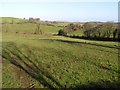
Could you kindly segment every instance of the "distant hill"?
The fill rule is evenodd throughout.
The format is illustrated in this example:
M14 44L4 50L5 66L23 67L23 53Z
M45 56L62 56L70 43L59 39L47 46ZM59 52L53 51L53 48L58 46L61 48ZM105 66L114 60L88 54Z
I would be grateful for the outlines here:
M2 18L2 23L16 23L24 21L24 20L20 18L8 17L0 17L1 20Z

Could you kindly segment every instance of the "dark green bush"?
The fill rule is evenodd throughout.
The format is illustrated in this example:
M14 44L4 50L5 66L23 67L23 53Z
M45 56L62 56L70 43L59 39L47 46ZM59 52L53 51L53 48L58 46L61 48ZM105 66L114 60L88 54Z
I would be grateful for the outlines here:
M67 32L63 30L59 30L58 33L58 35L65 36L67 35Z

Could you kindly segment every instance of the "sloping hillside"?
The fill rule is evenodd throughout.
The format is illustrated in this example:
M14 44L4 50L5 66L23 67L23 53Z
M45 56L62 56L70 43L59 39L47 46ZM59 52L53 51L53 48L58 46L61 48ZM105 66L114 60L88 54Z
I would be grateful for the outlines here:
M17 23L23 21L24 21L24 20L20 18L8 17L0 17L2 19L2 23Z

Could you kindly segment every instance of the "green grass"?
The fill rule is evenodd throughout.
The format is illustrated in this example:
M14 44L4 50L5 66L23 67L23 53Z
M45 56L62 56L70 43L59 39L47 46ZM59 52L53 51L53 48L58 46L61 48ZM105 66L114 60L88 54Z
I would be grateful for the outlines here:
M54 23L53 25L58 26L66 26L70 23L64 22L56 22L58 23Z
M64 88L69 87L67 88L90 87L116 87L118 82L118 49L119 47L117 42L110 42L96 41L79 39L67 38L69 37L55 36L50 35L48 34L56 33L59 28L55 26L50 26L44 25L40 26L45 30L46 34L40 35L31 34L27 33L25 34L19 33L15 33L18 28L20 32L32 32L32 29L35 29L34 24L26 23L28 24L14 25L16 24L10 25L12 27L10 31L6 33L7 32L3 32L3 74L2 72L3 80L3 87L6 88L39 88L44 88L42 87L49 88Z
M23 19L19 18L7 17L0 17L1 20L2 18L2 22L5 23L13 23L11 22L16 23L24 21Z
M34 33L36 29L36 24L30 23L24 23L22 24L4 24L2 25L3 29L2 28L3 33L11 33L12 34L17 32L20 33L26 33L31 34L29 33ZM57 35L58 31L59 29L60 31L61 27L50 26L43 24L41 24L40 28L44 34L45 33L49 34L56 33Z
M19 50L31 59L38 67L42 67L47 72L51 75L64 87L67 85L67 87L76 87L77 85L81 85L99 82L103 83L107 81L110 83L117 82L118 77L117 79L118 61L117 63L118 58L117 49L112 48L108 48L104 47L81 43L74 41L76 43L69 42L69 40L66 41L65 39L52 39L48 38L44 39L30 39L26 38L22 39L23 37L21 39L17 37L17 39L11 40L6 41L8 42L3 42L3 48L7 48L13 50L11 51L17 54L18 54L17 49ZM24 68L28 67L22 62L21 63L18 59L18 63L20 63ZM18 83L16 83L10 86L12 87L17 87L16 84ZM10 81L14 78L11 77L13 76L12 74L10 79L9 77L9 81ZM54 82L52 82L53 83L52 85L55 87L60 87L55 85L54 84ZM7 76L10 76L8 75L3 76L8 80ZM48 78L48 82L48 83L52 83L49 80L51 78ZM22 55L21 57L22 59L26 61ZM10 70L10 68L7 69L5 65L5 69L11 71ZM3 84L4 87L7 87L6 84ZM37 84L40 81L36 81ZM45 75L43 74L42 76L44 77ZM4 68L4 64L3 62L3 66ZM9 74L9 72L7 71L8 73L6 74ZM40 73L39 71L38 75L39 77L39 73ZM29 62L30 61L26 62L29 63ZM36 73L35 70L34 73ZM15 72L14 72L12 73L17 73ZM4 80L2 81L7 81L5 80ZM6 64L6 59L5 62ZM31 54L30 52L31 50Z
M83 30L81 29L82 30L78 30L71 33L70 35L83 36L84 36Z

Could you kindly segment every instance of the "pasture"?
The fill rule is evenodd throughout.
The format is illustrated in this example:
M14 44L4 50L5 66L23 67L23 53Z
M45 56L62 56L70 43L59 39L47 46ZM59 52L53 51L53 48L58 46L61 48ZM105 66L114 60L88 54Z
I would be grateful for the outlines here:
M87 88L91 87L96 88L105 88L103 87L112 88L110 87L115 88L119 83L118 79L118 75L120 72L118 70L118 48L120 48L118 44L118 42L100 41L96 41L80 39L76 39L62 36L58 36L56 35L60 29L64 27L64 25L66 25L69 23L52 23L52 25L42 22L41 23L41 29L43 33L42 35L37 35L32 33L35 31L36 25L37 24L26 22L28 23L16 24L17 23L9 24L2 24L2 43L3 45L2 50L3 64L2 71L3 83L2 81L3 88L51 88L49 89L56 88ZM77 34L81 35L84 33L81 31L75 31L77 32L73 32L73 34Z

